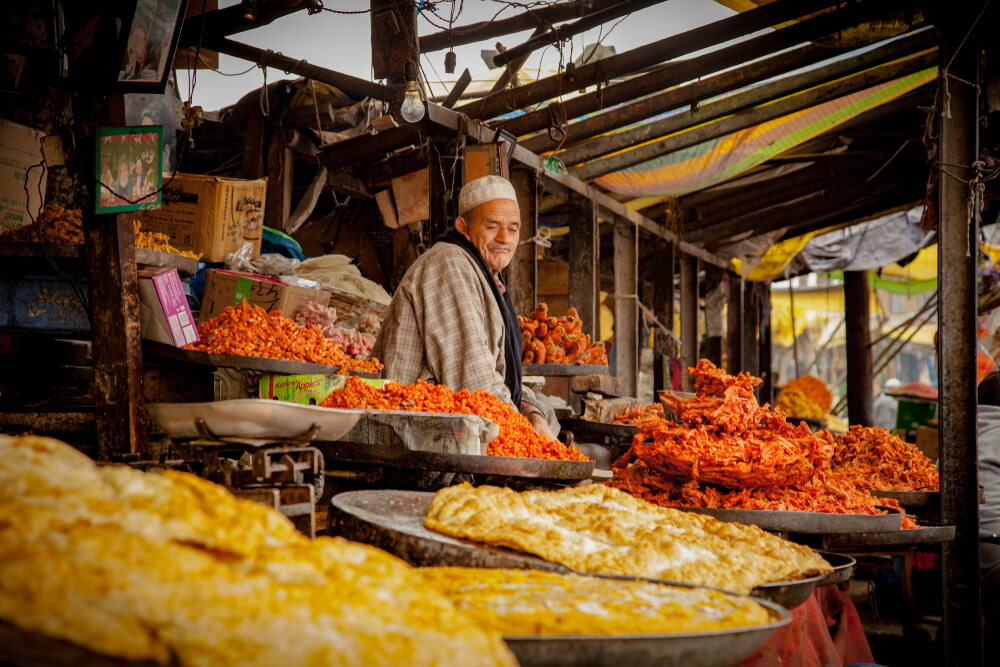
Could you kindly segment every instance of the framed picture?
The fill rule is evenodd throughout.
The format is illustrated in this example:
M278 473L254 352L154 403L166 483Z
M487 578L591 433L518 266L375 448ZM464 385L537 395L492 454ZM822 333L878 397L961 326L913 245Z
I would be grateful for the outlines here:
M96 170L97 176L95 204L95 213L102 214L142 210L160 207L162 199L162 126L146 126L103 128L97 129Z
M130 20L123 26L121 56L116 77L116 89L125 92L142 92L163 93L179 38L188 0L137 0Z

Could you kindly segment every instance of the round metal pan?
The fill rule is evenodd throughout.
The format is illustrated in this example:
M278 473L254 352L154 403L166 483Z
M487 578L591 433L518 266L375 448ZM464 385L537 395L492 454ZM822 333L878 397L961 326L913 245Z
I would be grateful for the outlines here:
M820 552L820 554L830 565L834 567L834 571L821 578L816 587L839 584L848 581L853 575L857 563L853 557L843 554Z
M573 572L569 568L528 553L448 536L426 529L424 519L434 494L429 492L387 490L348 491L334 496L329 516L330 533L381 548L416 566L435 566L448 565L466 567L512 568L531 569L562 573ZM793 609L805 601L824 577L816 576L790 582L774 582L754 588L749 595ZM660 583L677 584L671 581L641 577L624 577L631 579L638 578ZM618 577L620 575L594 575Z
M896 500L903 508L914 508L935 507L939 506L940 500L940 493L936 491L903 491L881 490L868 490L869 494L876 497Z
M528 376L534 375L538 376L561 377L598 374L605 375L609 374L609 366L605 365L589 364L534 364L528 363L522 365L522 371L523 375Z
M222 438L238 438L284 440L293 440L303 437L315 425L319 427L313 437L323 440L338 439L355 427L364 411L329 408L263 399L237 399L221 401L192 403L147 403L147 409L154 422L172 439L193 439L203 437L197 425L200 419L212 435Z
M570 461L417 451L377 445L339 442L313 442L315 446L322 452L328 461L339 461L387 466L401 469L444 472L452 472L550 480L581 480L591 478L595 465L594 461Z
M686 633L617 635L541 636L504 637L505 641L523 667L595 666L644 665L654 664L663 667L730 667L746 659L777 630L790 622L789 613L777 605L766 601L757 601L770 610L775 617L774 621L765 625L726 630Z
M816 512L753 510L679 507L677 509L705 514L724 521L756 525L764 530L819 534L862 533L892 532L901 530L901 514L893 511L883 515L841 514Z
M836 535L831 535L824 537L824 548L832 548L849 550L880 551L891 551L901 548L923 544L930 544L954 541L955 533L955 526L922 526L915 529L910 529L889 533L860 533Z
M138 661L99 654L75 644L39 633L26 631L4 622L0 622L0 663L7 665L30 665L34 667L77 667L83 665L90 667L152 667L158 663L147 661Z

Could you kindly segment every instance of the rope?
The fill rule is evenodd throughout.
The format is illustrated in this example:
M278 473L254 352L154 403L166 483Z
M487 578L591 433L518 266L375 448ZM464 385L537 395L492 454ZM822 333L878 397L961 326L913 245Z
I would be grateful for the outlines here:
M550 239L551 235L551 228L545 227L541 227L533 237L519 242L517 246L533 243L538 246L546 248L552 248L552 243Z
M987 0L984 4L977 17L964 36L941 73L944 101L941 113L942 118L948 119L952 118L950 106L951 97L948 85L948 80L952 79L973 87L978 91L980 90L979 85L965 80L951 74L949 70L955 59L960 52L967 40L979 23L986 10L993 0Z

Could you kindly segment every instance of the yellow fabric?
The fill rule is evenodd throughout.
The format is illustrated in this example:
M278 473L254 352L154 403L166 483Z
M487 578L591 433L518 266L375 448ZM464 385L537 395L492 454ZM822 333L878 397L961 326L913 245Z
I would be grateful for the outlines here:
M795 313L795 337L799 336L808 327L812 334L819 335L830 319L829 313L844 313L844 297L841 285L820 288L796 289L794 293ZM789 348L793 342L792 325L791 298L788 291L771 292L771 314L772 342ZM871 289L870 302L870 312L875 315L883 312L879 302Z
M895 262L883 268L881 273L883 277L901 278L908 280L929 280L937 277L937 244L922 249L914 260L904 267Z
M752 281L764 281L772 279L780 275L788 264L802 249L808 241L821 232L815 231L783 241L771 246L761 259L761 264L749 272L745 279Z

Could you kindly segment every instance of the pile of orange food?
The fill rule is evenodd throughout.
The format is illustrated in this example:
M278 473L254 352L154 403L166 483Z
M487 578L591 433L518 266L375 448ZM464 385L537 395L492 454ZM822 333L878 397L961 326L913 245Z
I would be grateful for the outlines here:
M754 509L843 513L880 514L885 512L877 505L899 507L895 501L874 498L848 479L837 474L830 468L835 442L827 431L810 432L807 426L788 424L784 414L759 405L753 395L753 387L761 381L746 374L731 377L704 359L688 371L695 377L696 397L685 400L667 392L662 396L663 416L650 409L633 421L639 428L630 450L614 464L614 477L609 484L651 502L665 506ZM909 517L903 519L905 527L916 527Z
M582 332L582 322L575 308L569 308L565 316L560 318L550 317L547 304L541 302L528 317L518 316L522 337L522 363L579 364L608 365L607 352L602 342L591 342L590 335Z
M859 488L870 490L916 491L939 491L939 476L932 461L913 444L902 440L883 428L875 427L864 427L855 425L846 433L834 436L835 444L832 460L833 471L839 476L849 480Z
M84 240L82 225L82 209L67 209L57 204L46 204L40 212L35 225L31 224L0 234L0 241L9 242L38 242L39 231L43 243L62 244L82 244Z
M141 231L141 223L137 218L134 222L135 244L136 247L181 255L195 259L199 259L201 255L188 251L183 251L174 247L169 243L170 237L166 234L154 232L147 232Z
M378 373L383 365L375 358L366 361L353 359L345 353L340 345L325 337L317 327L311 325L301 326L278 311L268 313L262 308L242 301L240 305L227 307L217 316L198 324L201 342L185 345L184 349L215 353L316 363L338 368L342 371Z
M435 385L419 380L411 386L388 381L383 389L377 389L356 378L348 378L344 387L332 393L320 404L325 407L367 409L402 410L435 413L473 414L486 418L498 425L500 434L488 445L487 454L495 456L518 457L575 461L591 460L578 449L538 434L527 419L508 404L487 391L470 391L466 389L456 392L444 385Z
M822 414L826 414L830 409L832 405L833 397L831 393L824 382L817 377L807 374L792 380L785 385L784 390L792 390L798 392L808 401L814 404Z

